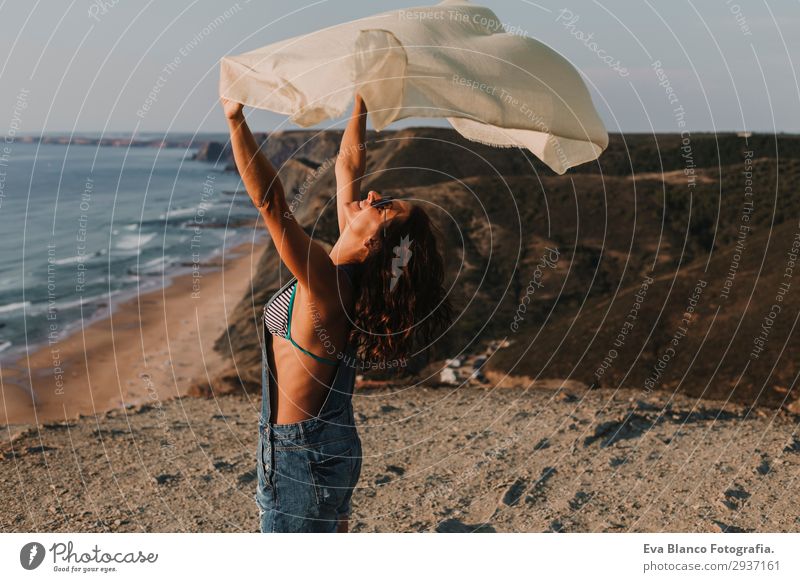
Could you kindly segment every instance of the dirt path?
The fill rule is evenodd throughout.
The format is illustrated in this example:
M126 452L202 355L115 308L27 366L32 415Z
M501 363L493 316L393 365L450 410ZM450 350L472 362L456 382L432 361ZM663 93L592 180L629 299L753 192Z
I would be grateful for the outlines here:
M580 395L551 390L418 388L413 390L363 389L356 392L356 407L365 453L361 483L354 497L354 531L685 531L689 532L750 531L790 532L800 530L800 436L797 417L784 412L757 411L745 417L742 408L661 394L643 396L640 392L599 390ZM36 430L32 428L3 449L0 474L4 500L0 514L0 528L4 531L257 531L257 511L254 503L258 400L231 395L215 401L186 397L151 408L129 409Z

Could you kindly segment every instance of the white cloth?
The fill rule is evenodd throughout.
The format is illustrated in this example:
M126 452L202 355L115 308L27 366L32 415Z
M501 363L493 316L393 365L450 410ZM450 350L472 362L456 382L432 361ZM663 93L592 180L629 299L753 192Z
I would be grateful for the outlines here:
M579 74L564 57L532 38L508 33L491 10L463 1L447 0L437 5L388 12L281 41L249 52L221 59L220 95L250 106L289 115L294 123L304 128L346 113L357 91L365 101L373 127L378 131L397 120L409 117L445 117L464 138L490 145L527 148L559 175L569 168L597 158L608 145L608 135Z

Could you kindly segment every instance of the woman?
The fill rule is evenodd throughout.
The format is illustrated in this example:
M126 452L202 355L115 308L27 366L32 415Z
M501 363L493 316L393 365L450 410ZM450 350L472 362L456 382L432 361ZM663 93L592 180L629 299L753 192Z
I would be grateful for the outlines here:
M369 361L364 367L374 367L376 363L403 360L417 347L424 349L451 320L452 312L443 285L444 269L432 223L421 205L384 197L372 190L362 201L359 187L366 167L365 137L366 106L357 94L353 113L345 130L335 166L339 237L329 254L296 223L274 168L262 153L245 121L242 105L223 98L222 103L229 125L234 159L249 196L260 211L282 261L294 277L268 300L264 310L265 340L262 345L262 406L259 430L258 484L255 499L260 510L261 532L347 531L351 496L361 471L361 444L354 421L352 398L357 359Z

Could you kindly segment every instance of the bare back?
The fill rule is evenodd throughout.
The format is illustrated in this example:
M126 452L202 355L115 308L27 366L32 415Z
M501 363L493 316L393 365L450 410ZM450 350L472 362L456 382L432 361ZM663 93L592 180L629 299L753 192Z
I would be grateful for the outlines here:
M338 367L317 360L298 349L290 340L277 336L272 336L271 347L268 351L269 366L276 389L272 392L271 409L275 418L271 420L278 424L289 424L299 422L315 416L321 408ZM353 289L347 275L340 272L338 278L338 287L330 290L329 296L339 301L328 301L329 306L322 308L303 285L298 285L295 297L291 320L291 338L312 353L330 360L337 360L346 346L352 318ZM338 309L330 307L338 303Z

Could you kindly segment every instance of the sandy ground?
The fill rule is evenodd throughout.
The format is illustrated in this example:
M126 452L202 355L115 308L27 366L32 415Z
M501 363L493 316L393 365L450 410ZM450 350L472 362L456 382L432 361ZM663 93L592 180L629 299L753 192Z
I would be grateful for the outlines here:
M365 453L361 482L354 495L353 531L522 532L728 531L788 532L800 530L800 418L785 411L757 410L748 413L740 407L660 393L605 389L580 393L568 390L464 387L460 388L358 389L354 401ZM2 531L258 531L255 501L258 397L226 396L215 399L184 397L155 405L117 410L101 416L31 429L1 448L0 479L4 500L0 514Z
M263 247L259 244L246 243L228 251L209 264L201 264L198 278L191 273L177 277L170 286L138 295L116 307L110 317L91 323L52 346L45 346L12 364L3 366L0 381L2 400L0 407L0 424L10 425L76 418L78 414L90 414L156 398L163 399L186 394L193 382L212 377L228 364L211 346L227 327L228 317L248 289ZM54 366L60 364L65 385L59 390L54 372ZM0 439L5 442L16 429L12 426ZM37 401L35 411L30 394L31 385Z

